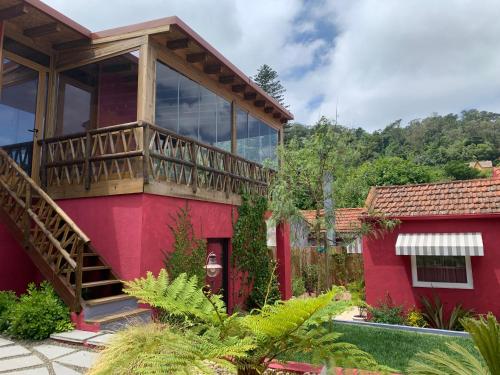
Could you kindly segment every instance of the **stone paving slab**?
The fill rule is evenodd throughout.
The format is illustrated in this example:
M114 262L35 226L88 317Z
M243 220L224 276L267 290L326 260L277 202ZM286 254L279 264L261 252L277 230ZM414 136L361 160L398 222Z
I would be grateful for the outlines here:
M2 375L50 375L49 370L45 367L36 367L38 368L23 370L5 373Z
M101 334L98 332L93 332L78 330L75 330L67 332L52 334L50 337L55 340L62 341L77 343L83 343L88 340Z
M6 346L0 347L0 359L6 358L9 357L13 357L23 355L31 354L31 352L27 349L22 346L18 345L9 345L11 346Z
M61 357L56 360L58 363L70 365L85 368L90 368L97 359L98 353L91 352L87 351L79 351L74 353Z
M70 348L54 345L41 345L33 347L33 349L40 353L49 359L54 359L68 354L73 352L77 350L77 348Z
M86 345L87 344L95 346L106 346L109 342L114 336L114 334L108 334L103 334L92 338L86 341Z
M0 337L0 347L7 345L10 345L15 343L13 342L8 340Z
M18 370L23 368L35 366L43 364L43 361L35 355L31 355L29 356L25 356L7 359L0 360L0 371Z
M81 375L81 373L62 365L54 362L53 365L53 369L56 375Z

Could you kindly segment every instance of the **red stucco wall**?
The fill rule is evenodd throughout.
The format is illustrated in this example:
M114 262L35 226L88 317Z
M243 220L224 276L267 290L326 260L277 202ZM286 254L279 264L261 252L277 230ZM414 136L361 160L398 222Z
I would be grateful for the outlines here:
M24 293L29 282L41 280L41 276L24 249L19 244L10 232L9 228L0 221L0 290L12 290L19 294Z
M385 234L383 238L364 238L363 251L367 304L374 305L388 293L396 304L403 304L409 307L413 305L419 305L420 296L425 295L432 298L434 292L439 296L445 305L447 312L457 304L462 303L465 308L473 308L476 313L486 313L490 311L500 318L500 217L486 219L424 220L404 221L394 232ZM458 289L430 288L412 287L411 262L410 256L396 256L395 251L395 243L399 233L447 233L465 232L480 232L482 235L485 255L481 257L471 257L473 280L473 290Z
M147 194L131 194L115 196L61 200L57 202L91 239L96 249L113 268L120 278L129 279L145 275L148 270L156 273L163 267L164 251L172 251L173 238L168 226L175 223L176 214L181 207L189 207L195 235L201 238L219 238L231 239L233 234L233 220L237 220L237 207L231 205ZM291 283L289 274L290 264L289 246L285 246L289 238L289 230L285 230L280 237L283 249L278 251L279 272L283 298L291 297ZM232 308L242 304L249 292L248 288L243 286L242 275L233 270L229 270L228 281L228 306ZM231 244L229 240L228 256L231 257Z

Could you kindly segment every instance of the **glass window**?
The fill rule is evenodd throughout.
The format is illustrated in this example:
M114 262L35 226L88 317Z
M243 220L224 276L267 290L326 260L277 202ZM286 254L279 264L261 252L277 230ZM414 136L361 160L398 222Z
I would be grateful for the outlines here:
M2 88L0 104L0 146L29 142L33 140L33 130L35 127L35 119L37 95L38 83L38 72L8 59L3 59L3 69Z
M158 61L156 65L156 92L155 121L157 125L208 144L217 146L227 151L231 151L231 103L220 97L211 91Z
M59 78L58 120L57 129L57 134L69 134L81 132L91 128L103 127L136 121L137 117L138 57L132 52L105 60L69 70L60 73Z
M470 263L470 257L460 256L412 256L412 267L414 282L414 286L447 287L446 284L451 285L457 285L472 286L472 277Z
M243 157L243 158L247 158L246 153L247 149L248 129L248 113L239 109L237 111L237 154Z
M277 159L276 149L278 144L278 131L244 111L239 109L237 112L237 154L245 158L262 164L268 161L275 166Z

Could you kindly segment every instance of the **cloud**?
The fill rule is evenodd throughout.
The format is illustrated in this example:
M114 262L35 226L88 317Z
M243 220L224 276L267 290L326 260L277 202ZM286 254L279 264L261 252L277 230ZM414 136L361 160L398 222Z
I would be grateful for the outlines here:
M179 16L223 54L249 75L253 75L261 64L267 63L278 71L287 90L286 98L297 120L307 124L315 123L322 114L333 119L338 111L339 122L352 127L360 126L372 131L400 118L407 121L434 113L459 112L464 109L473 108L500 112L500 2L493 0L476 1L472 0L271 0L238 1L224 0L107 0L46 0L49 4L92 30L99 30L172 15Z

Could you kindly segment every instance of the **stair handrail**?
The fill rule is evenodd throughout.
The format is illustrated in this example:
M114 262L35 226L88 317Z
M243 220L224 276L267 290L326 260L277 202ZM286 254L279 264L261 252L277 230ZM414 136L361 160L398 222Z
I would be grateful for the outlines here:
M5 163L5 172L7 172L9 167L14 169L15 173L27 183L25 202L13 191L7 183L0 178L0 184L7 192L27 214L65 260L73 271L75 275L74 296L71 302L75 311L79 311L81 307L80 301L81 297L82 282L83 252L90 244L90 240L87 236L47 193L39 186L30 177L8 154L5 150L0 147L0 165ZM77 245L76 262L71 256L61 245L60 241L56 238L40 219L36 213L31 209L32 190L58 215L67 226L79 239L79 247ZM25 242L29 242L29 222L25 222L24 232Z
M63 219L71 228L81 238L84 243L90 242L90 239L88 237L77 225L60 207L42 188L35 183L32 179L7 153L7 152L0 147L0 154L22 177L26 180L33 190L53 208Z

